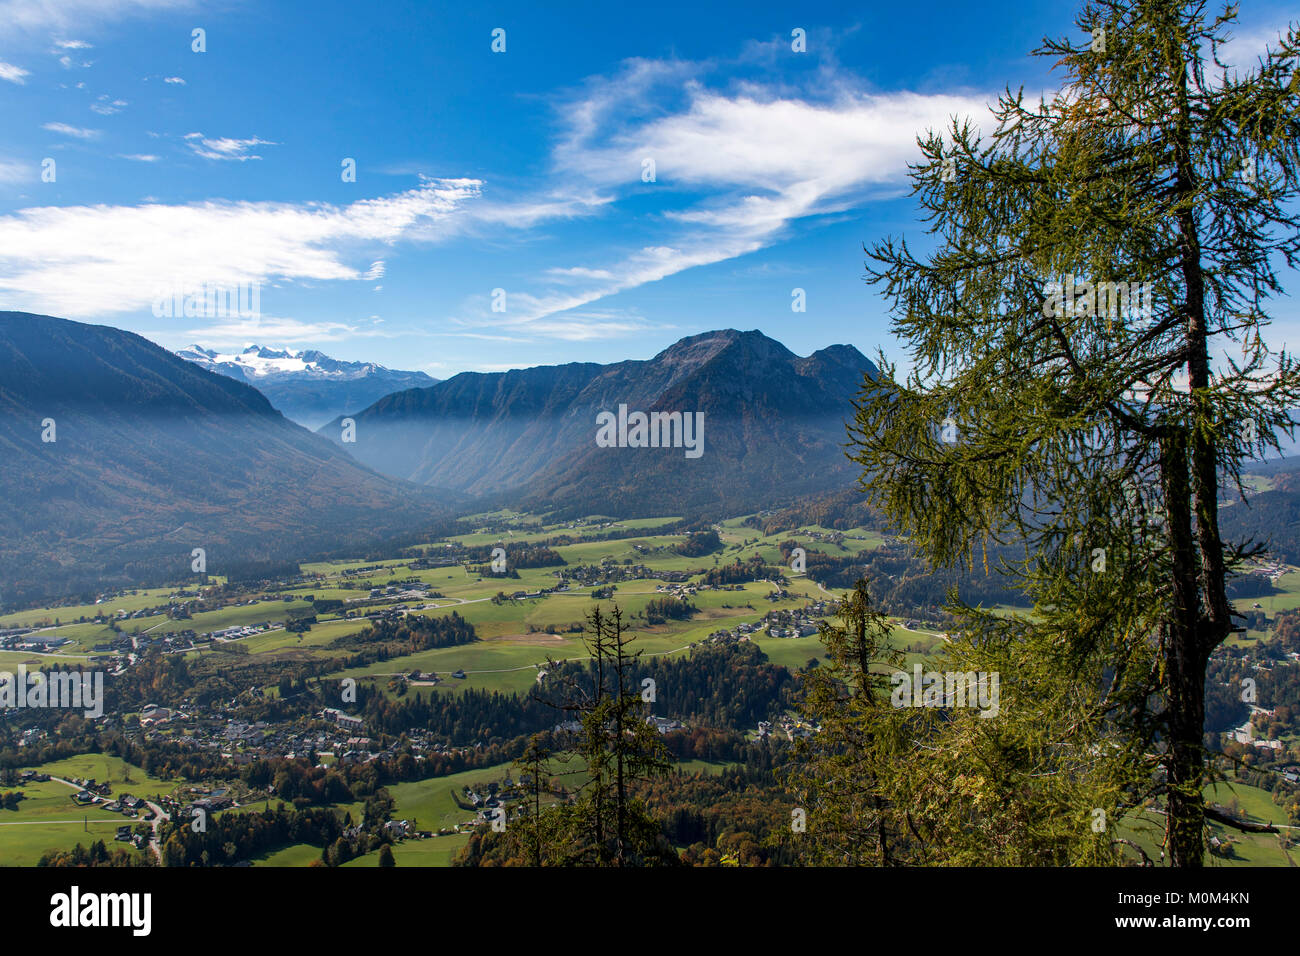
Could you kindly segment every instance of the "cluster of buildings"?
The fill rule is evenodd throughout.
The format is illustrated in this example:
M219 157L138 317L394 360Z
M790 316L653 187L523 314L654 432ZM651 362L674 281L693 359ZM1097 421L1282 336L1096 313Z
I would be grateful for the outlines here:
M188 719L188 715L178 710L164 707L149 702L142 710L139 715L139 721L142 727L148 728L167 725L175 721L183 721Z
M1252 575L1260 576L1269 578L1270 582L1274 583L1283 575L1287 573L1287 569L1285 565L1276 560L1268 560L1262 562L1255 566L1251 567L1248 573Z
M124 792L117 799L102 804L102 809L106 811L120 813L125 816L135 817L139 815L142 820L153 820L156 815L143 799Z
M659 734L666 734L675 731L684 729L684 725L679 721L674 719L652 715L645 718L646 723L654 727Z
M727 645L751 640L750 634L759 628L754 624L742 623L731 629L722 629L712 632L699 643L703 645Z
M766 630L769 636L776 638L793 638L811 636L818 634L817 619L832 616L839 612L839 602L832 600L818 600L799 609L775 610L766 613L758 626Z
M749 640L753 633L765 630L769 636L776 638L794 638L816 635L818 631L817 620L838 613L839 603L833 600L818 600L801 608L769 611L756 623L741 623L730 629L712 632L702 643L723 644Z
M656 592L663 593L684 600L702 591L744 591L746 587L742 584L671 583L656 586ZM680 574L682 583L689 578L684 572L665 572L654 576L668 581L664 574Z
M327 720L348 731L362 731L364 724L362 718L348 714L336 708L326 708L320 714L321 719Z
M173 742L198 749L214 750L235 766L274 756L290 759L310 757L332 756L339 763L366 763L376 760L395 760L405 752L395 744L381 749L372 738L364 735L363 719L333 708L328 708L306 720L285 724L229 719L222 721L192 719L182 736L170 738ZM433 755L469 754L482 746L449 747L433 740L427 731L413 728L404 735L412 755L417 761Z
M366 598L353 598L347 599L346 604L365 604L371 602L422 601L426 599L431 588L430 584L415 577L411 577L397 583L378 587L371 587Z
M27 651L42 653L48 653L66 644L71 643L69 639L52 634L43 634L31 628L13 628L5 630L0 630L0 649Z
M222 642L242 639L275 630L283 630L285 625L267 621L256 624L246 625L235 625L200 635L200 638L209 638L214 641Z
M690 577L689 572L653 569L643 564L619 564L607 561L599 565L578 565L568 566L553 573L561 579L561 584L567 585L570 579L582 585L597 585L636 580L660 580L671 583L686 582Z
M119 609L115 616L117 620L131 620L166 615L173 605L161 605L157 606L129 611L125 609Z
M383 571L386 565L378 564L370 565L351 568L346 568L341 572L344 577L362 577L378 571Z
M760 721L755 732L755 737L759 740L765 740L773 737L774 733L782 734L792 742L797 739L811 736L819 732L821 728L815 724L793 715L785 714L777 719L775 733L772 721Z
M111 795L111 786L109 782L98 783L94 778L85 778L73 777L68 781L80 788L73 798L76 803L86 805L101 802L102 798Z

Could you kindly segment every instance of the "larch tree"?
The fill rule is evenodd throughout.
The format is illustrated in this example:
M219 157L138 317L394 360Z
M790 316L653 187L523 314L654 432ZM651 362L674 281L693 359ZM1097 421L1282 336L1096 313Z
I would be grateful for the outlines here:
M840 606L839 623L818 623L827 663L805 670L801 712L816 731L797 739L785 775L798 805L792 809L792 838L788 841L804 862L813 864L884 866L924 861L924 847L912 839L911 801L899 785L901 760L908 755L907 741L920 728L900 726L927 716L892 709L889 672L903 666L903 654L890 645L891 626L886 616L871 607L866 581L859 581Z
M1278 270L1295 266L1300 244L1296 202L1300 171L1300 40L1293 25L1246 69L1220 63L1236 10L1210 15L1206 3L1171 0L1098 0L1077 14L1081 42L1047 39L1036 54L1054 59L1063 81L1060 91L1032 102L1009 89L999 98L987 136L968 119L922 137L912 183L932 238L924 256L894 238L870 247L867 277L892 305L892 329L910 356L906 375L886 361L857 401L851 448L868 498L937 565L998 571L1022 589L1033 612L1008 615L967 607L948 651L958 667L1001 674L1003 699L997 720L958 714L915 739L911 777L921 839L940 860L1098 863L1146 853L1132 836L1143 820L1158 820L1169 862L1186 868L1202 865L1207 818L1229 821L1202 798L1215 766L1204 739L1204 690L1208 658L1236 627L1226 586L1259 545L1223 539L1218 512L1224 490L1246 497L1240 469L1290 434L1300 375L1291 357L1265 344L1270 301L1282 292ZM963 811L946 820L918 795L938 775Z

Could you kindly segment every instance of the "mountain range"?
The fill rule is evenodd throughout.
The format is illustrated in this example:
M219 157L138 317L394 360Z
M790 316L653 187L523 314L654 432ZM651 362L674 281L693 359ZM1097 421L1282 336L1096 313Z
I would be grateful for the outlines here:
M81 588L158 579L182 580L191 573L193 548L204 548L208 571L219 574L249 562L302 557L305 553L340 547L358 548L430 525L454 497L377 474L328 441L285 418L258 390L226 376L214 374L130 332L28 313L0 312L0 528L0 602L66 594Z
M196 345L179 350L176 354L207 369L254 386L279 410L292 420L309 428L315 428L336 417L367 406L391 392L434 385L438 380L422 372L391 370L375 363L341 361L315 350L293 352L253 344L235 353L223 353Z
M370 467L393 477L454 490L479 498L575 515L597 513L628 517L693 513L739 513L805 494L847 487L858 474L843 452L852 398L878 373L875 366L851 345L834 345L802 358L761 332L727 329L686 337L648 360L630 360L612 364L576 363L491 373L463 373L429 387L398 391L353 414L353 441L347 443L340 418L318 430ZM703 415L703 444L697 457L680 447L604 447L597 441L598 415L631 416L633 412Z
M251 349L230 363L217 353L176 355L131 332L29 313L0 312L0 522L0 604L11 605L141 583L183 580L191 574L192 549L203 548L210 573L337 554L369 554L450 530L453 515L486 505L512 504L558 515L721 517L771 507L801 496L850 488L858 472L844 454L845 426L854 396L877 374L875 366L851 346L835 345L801 358L758 331L721 330L684 338L650 359L537 367L498 373L463 373L433 385L396 391L311 433L277 410L261 389L276 374L347 374L318 353ZM665 415L664 448L638 441L638 412L653 422ZM218 366L234 366L259 386L248 384Z
M183 580L190 574L193 548L204 548L208 571L216 574L331 555L390 554L399 545L454 531L455 514L507 505L548 512L558 518L600 514L622 517L679 515L696 521L855 495L859 470L843 453L852 401L879 373L853 346L833 345L802 358L758 331L722 330L686 337L649 359L545 366L495 373L463 373L434 385L397 391L312 432L289 420L255 387L167 351L132 332L27 313L0 312L0 528L0 607L145 583ZM1225 530L1269 540L1289 560L1298 560L1294 517L1300 504L1295 458L1251 468L1270 482L1248 507L1224 507ZM263 349L245 356L245 364L321 361ZM664 442L638 441L638 412L663 429Z

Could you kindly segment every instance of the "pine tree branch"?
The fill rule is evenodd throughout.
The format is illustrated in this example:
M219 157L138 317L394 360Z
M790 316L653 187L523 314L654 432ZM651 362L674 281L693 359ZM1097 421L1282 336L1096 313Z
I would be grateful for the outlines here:
M1245 832L1256 833L1280 833L1279 829L1271 824L1256 824L1238 820L1213 806L1207 805L1204 809L1204 817Z

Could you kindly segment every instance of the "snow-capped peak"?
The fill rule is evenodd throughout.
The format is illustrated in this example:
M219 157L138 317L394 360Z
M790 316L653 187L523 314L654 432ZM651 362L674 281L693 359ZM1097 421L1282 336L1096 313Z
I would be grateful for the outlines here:
M283 376L319 376L335 378L358 378L385 371L385 367L369 362L349 362L336 360L315 350L297 351L271 348L249 343L241 352L218 352L195 344L177 352L181 357L205 366L233 366L249 378L259 378Z

